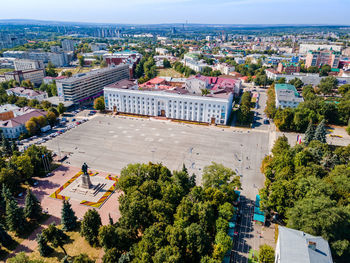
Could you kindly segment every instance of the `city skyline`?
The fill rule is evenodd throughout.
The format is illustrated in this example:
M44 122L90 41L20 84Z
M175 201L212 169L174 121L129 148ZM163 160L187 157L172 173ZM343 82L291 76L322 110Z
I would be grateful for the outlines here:
M48 6L46 1L42 0L37 0L29 2L22 0L16 0L9 2L2 3L3 10L9 11L15 6L20 6L23 8L18 9L14 15L11 11L1 15L0 19L31 19L49 21L129 24L191 23L208 24L244 24L248 25L265 24L272 25L289 24L296 25L300 24L323 25L345 25L350 24L343 20L349 10L346 0L335 0L330 6L326 0L315 1L317 0L304 1L298 0L293 1L287 0L221 0L214 2L209 1L187 0L132 0L127 2L106 0L97 1L81 1L83 0L71 1L66 0L58 1L53 1L57 5L52 9L52 5ZM336 11L337 16L333 16Z

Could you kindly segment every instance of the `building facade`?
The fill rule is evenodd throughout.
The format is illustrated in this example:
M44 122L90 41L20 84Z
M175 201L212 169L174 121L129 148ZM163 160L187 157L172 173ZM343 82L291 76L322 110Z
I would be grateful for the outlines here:
M9 72L5 72L4 75L5 81L7 81L14 80L20 83L24 80L30 80L32 83L36 85L40 85L42 83L44 76L45 78L45 73L44 69L40 69L34 70L36 69L32 70L23 70Z
M294 63L288 62L289 63L284 62L280 62L278 65L277 70L279 73L283 73L288 74L296 73L300 72L300 65L298 63Z
M28 99L35 99L39 101L41 101L47 98L48 98L47 92L35 90L29 88L21 87L14 87L16 88L11 88L6 90L7 95L14 95L18 97L24 97Z
M317 51L309 51L307 54L305 63L305 67L307 68L313 66L319 67L323 65L330 65L332 69L333 68L338 68L341 53L337 51L319 50Z
M44 69L44 63L41 61L35 60L17 59L19 60L14 60L14 66L15 70L31 70Z
M112 111L151 116L160 116L172 119L178 119L192 121L226 125L227 124L232 111L233 94L200 96L194 94L184 93L175 88L167 90L154 89L150 90L142 90L134 83L115 83L104 88L104 94L106 109Z
M62 49L65 51L74 51L75 49L75 47L78 43L78 41L73 40L69 39L65 39L61 41Z
M283 108L281 109L288 107L292 108L296 108L299 104L300 103L304 101L293 85L289 84L275 84L275 98L276 108Z
M89 99L92 99L103 94L103 87L119 80L125 79L129 79L129 66L123 64L117 66L104 68L98 70L94 70L87 73L77 74L72 77L56 81L58 95L62 100L66 101L70 101L76 103L82 102Z

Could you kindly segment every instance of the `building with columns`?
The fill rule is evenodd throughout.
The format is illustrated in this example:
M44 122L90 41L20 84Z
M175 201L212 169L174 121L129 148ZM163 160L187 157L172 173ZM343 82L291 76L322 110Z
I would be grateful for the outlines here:
M150 116L160 116L172 119L176 119L226 125L232 112L233 94L232 92L214 94L209 91L208 95L202 96L201 94L191 93L184 87L177 87L162 85L156 85L152 88L140 88L136 82L128 80L123 80L104 87L104 94L106 109L111 111Z

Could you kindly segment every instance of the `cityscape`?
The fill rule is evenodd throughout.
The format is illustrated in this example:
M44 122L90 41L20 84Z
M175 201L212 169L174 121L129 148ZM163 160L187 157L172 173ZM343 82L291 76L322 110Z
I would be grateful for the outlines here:
M56 10L39 0L17 0L3 5L5 11L0 18L0 261L12 263L183 263L348 263L350 258L350 26L343 18L350 10L346 1L339 1L327 9L325 1L293 4L289 1L221 1L214 2L141 0L126 2L105 0L98 4L91 1L51 1ZM24 8L14 15L8 12L16 3Z

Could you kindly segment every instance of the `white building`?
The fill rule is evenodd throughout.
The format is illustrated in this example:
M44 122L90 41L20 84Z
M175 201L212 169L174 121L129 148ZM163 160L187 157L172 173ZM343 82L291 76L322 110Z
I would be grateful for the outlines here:
M108 45L105 43L94 43L90 44L90 47L93 52L102 50L106 50Z
M291 229L286 227L278 226L278 236L275 253L275 263L333 263L331 252L328 242L321 237L311 235L302 231Z
M300 44L299 49L299 54L307 54L308 51L315 51L324 49L327 50L339 51L340 52L342 50L343 46L339 45L335 45L317 44Z
M226 63L219 63L215 65L214 70L219 70L222 74L229 75L229 73L233 72L235 71L235 67L230 65Z
M62 49L65 51L74 51L75 49L75 47L78 43L78 41L73 40L69 39L65 39L61 41Z
M157 48L155 49L156 53L158 53L160 55L166 55L169 51L167 49L163 48Z
M94 98L103 94L103 87L110 84L123 79L129 79L129 65L122 64L117 66L104 68L97 70L93 70L87 73L77 74L69 78L58 80L56 82L58 96L65 101L71 101L75 103Z
M15 60L14 61L14 66L15 70L31 70L42 69L44 68L44 64L42 61L34 60L21 59L17 59Z
M300 103L304 101L302 97L299 94L294 86L290 84L275 84L275 96L276 108L283 108L281 109L288 107L292 108L296 108L299 104Z
M124 80L104 87L104 93L106 109L112 111L151 116L160 116L173 119L177 119L215 124L227 124L232 111L233 94L219 94L203 96L195 94L191 94L186 90L179 88L169 87L169 89L162 89L158 88L152 89L139 89L137 85L133 82Z

